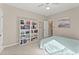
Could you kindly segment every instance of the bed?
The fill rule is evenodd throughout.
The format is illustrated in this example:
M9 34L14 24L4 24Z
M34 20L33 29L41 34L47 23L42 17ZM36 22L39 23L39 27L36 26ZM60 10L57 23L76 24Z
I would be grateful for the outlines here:
M42 40L41 40L40 44L40 48L43 49L45 54L50 55L72 55L79 54L79 40L69 38L58 36L51 36L53 37L46 38Z

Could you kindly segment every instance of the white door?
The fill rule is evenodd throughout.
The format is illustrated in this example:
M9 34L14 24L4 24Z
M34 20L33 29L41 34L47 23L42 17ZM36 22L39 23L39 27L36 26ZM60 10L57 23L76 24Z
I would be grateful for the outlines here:
M48 33L48 21L44 21L44 38L45 38L49 36Z
M43 26L44 28L43 22L40 22L39 20L39 39L43 39L44 37L44 36L43 29L44 31Z
M3 15L1 9L0 10L0 53L3 49L3 45L2 47L3 39Z

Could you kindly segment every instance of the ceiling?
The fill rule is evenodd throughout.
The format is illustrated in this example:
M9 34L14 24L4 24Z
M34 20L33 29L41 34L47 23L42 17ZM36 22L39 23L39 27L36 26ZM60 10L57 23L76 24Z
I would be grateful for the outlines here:
M64 11L74 8L79 6L79 4L77 3L53 3L49 5L50 9L48 10L47 11L45 6L47 6L43 3L6 3L9 5L19 8L33 12L41 15L48 16L58 13Z

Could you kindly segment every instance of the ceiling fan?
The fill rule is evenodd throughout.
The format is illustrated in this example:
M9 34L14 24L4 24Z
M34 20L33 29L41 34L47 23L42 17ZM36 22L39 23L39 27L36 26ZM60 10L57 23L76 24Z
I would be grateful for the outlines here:
M48 10L50 9L50 6L55 6L60 4L58 3L42 3L37 6L39 7L45 7L47 11Z

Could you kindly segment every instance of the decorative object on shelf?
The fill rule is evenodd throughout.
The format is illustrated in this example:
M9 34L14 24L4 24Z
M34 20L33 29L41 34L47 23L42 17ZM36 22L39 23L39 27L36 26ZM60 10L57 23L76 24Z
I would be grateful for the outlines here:
M37 33L38 31L39 30L34 30L34 33Z
M24 24L24 20L21 20L21 24Z

